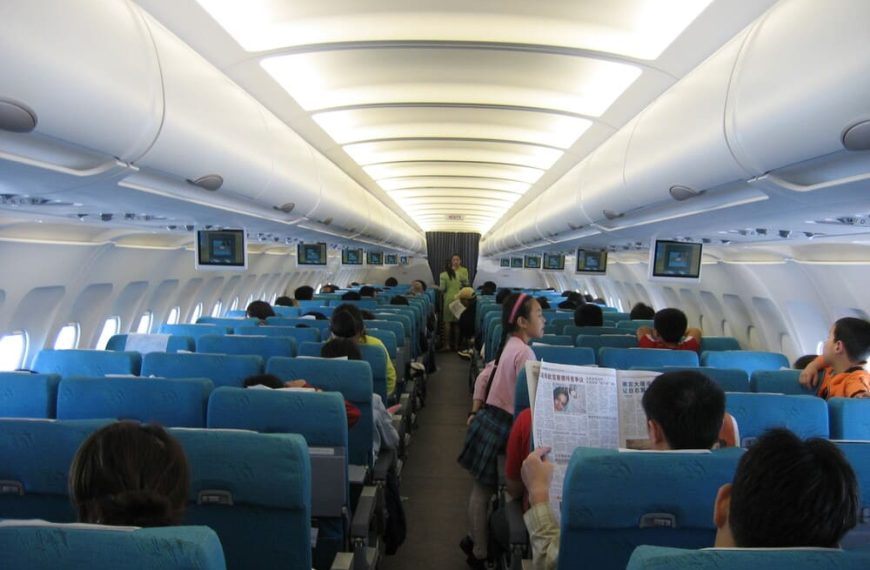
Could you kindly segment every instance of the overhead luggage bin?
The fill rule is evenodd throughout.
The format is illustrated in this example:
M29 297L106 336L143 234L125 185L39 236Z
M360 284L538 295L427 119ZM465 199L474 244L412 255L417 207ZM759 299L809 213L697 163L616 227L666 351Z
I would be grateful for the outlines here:
M729 143L738 161L755 175L837 152L845 154L844 143L852 129L863 124L866 129L870 120L870 54L866 22L870 20L870 4L862 0L844 0L821 5L811 0L794 0L778 3L754 26L736 64L727 99L726 131Z
M136 161L137 166L170 175L191 188L191 193L212 191L224 196L238 196L250 199L262 193L271 178L273 152L270 147L271 139L260 109L260 104L217 69L151 17L143 12L157 49L163 78L165 107L163 124L157 139L145 155Z
M606 225L624 215L645 205L643 196L626 188L624 173L625 160L631 136L643 115L643 111L618 131L587 158L580 188L579 202L586 217L594 222L601 222Z
M539 198L536 210L536 228L541 238L550 241L562 241L575 234L591 222L579 205L579 196L580 188L585 172L585 163L581 163L564 175L544 194Z
M0 74L3 78L0 88L0 158L78 177L100 174L124 166L117 161L130 162L141 156L158 136L163 115L163 96L159 63L148 30L138 11L125 2L103 2L99 0L84 0L73 4L59 0L33 1L4 3L0 20Z
M368 225L370 213L366 197L367 191L342 171L330 160L319 154L315 154L315 163L320 199L315 207L306 216L309 221L305 223L305 227L310 227L345 237L355 236L364 231Z

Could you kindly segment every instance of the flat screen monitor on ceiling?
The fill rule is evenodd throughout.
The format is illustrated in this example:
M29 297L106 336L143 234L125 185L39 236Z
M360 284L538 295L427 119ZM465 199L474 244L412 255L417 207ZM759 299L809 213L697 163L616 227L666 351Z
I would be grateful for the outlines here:
M511 257L510 260L510 267L513 268L523 268L524 261L523 257Z
M546 252L543 256L543 270L561 271L565 269L565 256L561 254L547 254Z
M246 233L244 229L224 229L222 230L198 230L197 235L195 257L195 270L233 270L242 271L247 269Z
M683 281L696 280L700 279L702 252L702 244L698 243L662 240L656 240L650 250L649 277L652 280Z
M534 255L526 255L524 262L524 267L530 269L541 269L541 257Z
M349 248L344 248L342 251L342 257L341 261L343 265L363 265L363 250L360 248L355 249Z
M503 268L510 268L511 266L511 262L510 258L501 258L500 261L500 267Z
M383 265L383 252L373 252L369 251L367 254L367 261L366 261L368 265Z
M606 273L607 263L607 251L591 250L578 249L576 259L576 271L580 273L589 273L602 274Z
M409 261L408 256L400 256L399 259L399 264L402 265L408 265L409 263Z
M323 266L327 265L327 247L326 243L299 243L297 249L297 265L319 265Z
M397 265L398 263L398 258L397 254L385 254L384 257L384 264L387 265Z

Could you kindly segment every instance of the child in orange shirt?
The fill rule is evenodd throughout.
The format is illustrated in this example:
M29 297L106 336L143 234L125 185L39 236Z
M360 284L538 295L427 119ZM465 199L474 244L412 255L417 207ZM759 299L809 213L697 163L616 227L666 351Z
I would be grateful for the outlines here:
M818 382L818 372L823 370L824 374L816 395L826 399L838 397L855 398L870 398L870 374L863 367L870 352L870 321L849 317L837 320L831 328L823 346L823 354L807 365L800 377L799 382L806 387L815 387Z

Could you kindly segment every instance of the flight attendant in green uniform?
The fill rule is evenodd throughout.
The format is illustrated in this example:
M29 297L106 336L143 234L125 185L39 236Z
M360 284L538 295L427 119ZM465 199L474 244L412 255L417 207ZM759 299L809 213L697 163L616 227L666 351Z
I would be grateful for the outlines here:
M454 254L449 261L445 270L439 276L440 286L443 296L442 319L445 325L444 349L451 351L457 347L459 338L458 320L448 307L456 298L460 289L469 285L468 269L461 265L461 258L458 254Z

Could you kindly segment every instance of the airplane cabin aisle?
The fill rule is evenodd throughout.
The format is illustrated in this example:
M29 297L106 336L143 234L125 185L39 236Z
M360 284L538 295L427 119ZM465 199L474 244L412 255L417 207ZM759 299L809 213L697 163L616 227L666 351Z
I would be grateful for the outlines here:
M444 352L437 355L438 371L428 377L426 405L418 415L418 430L414 432L407 463L403 466L401 487L407 522L408 533L405 542L394 556L387 556L382 561L381 570L446 570L467 568L464 555L458 546L467 528L467 502L472 480L468 472L461 468L456 460L463 443L470 400L467 385L469 362L461 359L453 353Z

